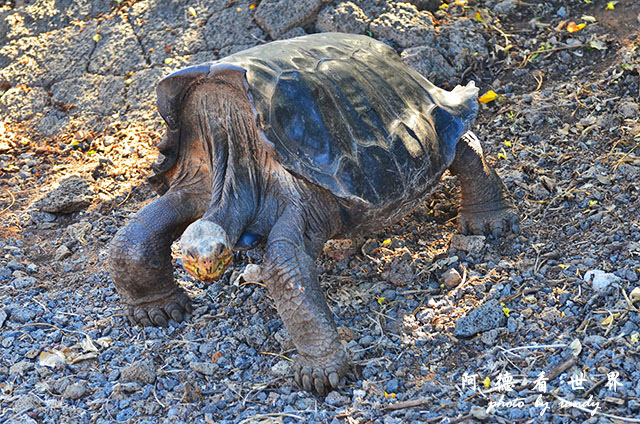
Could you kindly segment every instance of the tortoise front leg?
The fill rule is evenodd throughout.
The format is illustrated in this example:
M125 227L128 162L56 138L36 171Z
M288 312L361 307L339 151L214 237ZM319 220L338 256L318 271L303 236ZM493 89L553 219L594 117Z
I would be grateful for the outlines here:
M449 169L460 181L462 197L458 217L458 230L464 234L491 234L498 237L502 232L511 231L515 233L519 232L519 219L517 210L513 204L510 196L506 187L493 168L486 162L480 142L472 132L466 132L457 144L455 158Z
M174 280L171 259L171 244L182 232L188 224L197 218L198 209L196 204L184 194L169 192L145 206L122 228L116 234L110 244L108 265L111 277L123 303L127 306L127 314L132 324L167 326L169 318L179 322L183 320L185 312L192 312L191 301L183 289L178 286Z
M315 390L322 395L329 388L339 386L342 378L350 369L350 361L346 352L339 339L337 331L318 280L314 260L306 251L303 235L304 222L299 212L290 207L283 214L272 229L268 238L263 275L263 279L282 319L298 351L294 366L296 379L299 385L307 391Z

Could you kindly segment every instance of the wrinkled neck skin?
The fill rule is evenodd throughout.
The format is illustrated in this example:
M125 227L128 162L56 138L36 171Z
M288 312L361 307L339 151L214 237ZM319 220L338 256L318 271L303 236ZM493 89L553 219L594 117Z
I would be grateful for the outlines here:
M240 98L236 89L217 85L212 96L212 90L202 87L193 104L195 108L192 121L203 152L203 157L209 161L208 166L211 177L211 199L203 218L217 224L226 231L230 247L234 246L243 232L248 230L263 235L268 234L268 229L279 216L281 207L276 195L277 191L272 176L274 164L266 143L262 140L249 99Z
M188 99L183 115L185 134L192 142L182 144L189 145L191 162L186 168L197 169L196 174L208 176L200 182L203 191L211 190L210 200L202 218L218 225L226 232L228 247L233 248L242 234L248 232L267 237L275 223L287 207L293 207L303 215L304 227L299 229L322 245L326 239L337 233L341 225L335 218L339 213L333 197L326 191L292 175L277 161L276 152L260 131L249 98L240 94L235 88L217 84L213 87L203 86L197 88Z

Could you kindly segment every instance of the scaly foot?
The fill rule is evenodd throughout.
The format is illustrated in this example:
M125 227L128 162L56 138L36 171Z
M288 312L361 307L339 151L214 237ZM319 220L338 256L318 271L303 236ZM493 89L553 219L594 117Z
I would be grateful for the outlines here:
M345 376L356 377L352 370L352 366L344 349L341 347L339 351L334 355L326 357L312 357L300 354L296 358L294 362L294 373L297 384L306 391L310 392L315 391L322 396L332 389L337 388L342 385Z
M517 209L505 201L504 203L491 205L494 208L478 208L462 207L459 212L458 219L458 231L462 234L469 235L467 234L490 235L497 237L508 232L519 233L519 218Z
M155 326L167 327L170 319L179 322L183 321L186 313L192 313L192 307L191 300L185 292L180 289L170 296L159 300L135 305L128 305L126 310L128 318L132 325Z

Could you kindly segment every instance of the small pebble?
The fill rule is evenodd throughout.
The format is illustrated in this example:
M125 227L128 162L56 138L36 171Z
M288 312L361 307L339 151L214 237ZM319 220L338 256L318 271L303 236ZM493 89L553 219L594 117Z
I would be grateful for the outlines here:
M461 283L462 279L458 271L454 268L450 268L442 274L441 278L446 288L451 289L455 288Z
M62 245L56 250L55 255L55 259L56 261L60 261L65 259L69 257L72 253L69 248L65 245Z
M344 405L348 403L349 403L349 398L341 394L337 391L330 391L325 398L325 403L328 403L327 404L335 407Z
M286 377L292 375L292 362L284 359L279 361L270 368L271 374L277 377Z
M620 278L614 274L610 273L600 270L590 270L585 273L584 277L584 281L591 282L594 290L600 292L604 291L608 287L612 284L620 280Z
M210 362L190 362L189 365L190 368L199 373L209 376L215 375L219 371L219 367L216 363Z
M17 375L23 377L25 373L35 368L32 362L26 361L21 361L11 366L9 369L10 374L15 375Z
M121 372L120 379L123 382L137 382L143 384L153 384L156 379L156 374L155 369L150 361L146 360L144 361L135 363L129 366L124 367L119 371Z
M477 235L467 236L459 234L455 234L451 239L449 247L451 250L451 248L473 254L478 254L482 252L485 246L486 237Z
M81 381L66 386L62 394L63 397L67 399L74 400L78 399L85 395L87 390L86 386L86 382Z

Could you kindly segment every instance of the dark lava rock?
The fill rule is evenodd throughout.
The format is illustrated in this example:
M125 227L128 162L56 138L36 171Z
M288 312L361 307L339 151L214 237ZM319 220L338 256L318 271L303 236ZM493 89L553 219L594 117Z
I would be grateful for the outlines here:
M78 176L71 176L61 181L58 187L51 191L35 204L42 211L52 213L73 213L81 210L89 205L93 194L88 182L85 179Z
M504 313L497 300L492 300L472 310L466 317L461 318L457 321L454 335L457 337L471 337L478 333L505 326L507 322L507 318Z

